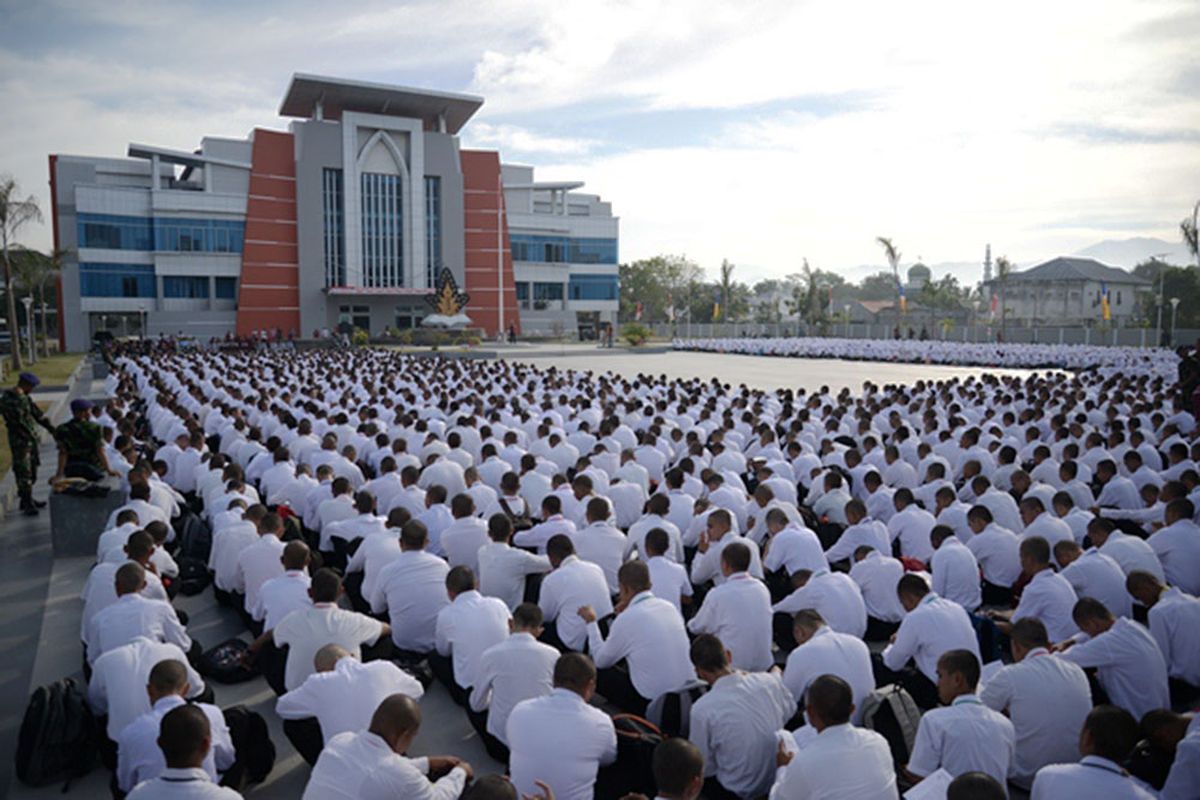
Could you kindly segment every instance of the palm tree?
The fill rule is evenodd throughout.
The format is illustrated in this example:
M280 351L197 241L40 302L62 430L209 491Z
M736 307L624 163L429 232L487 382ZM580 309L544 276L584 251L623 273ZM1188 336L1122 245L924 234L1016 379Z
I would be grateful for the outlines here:
M1196 202L1190 219L1186 218L1179 224L1183 240L1193 259L1200 265L1200 202Z
M19 257L13 259L15 284L24 288L29 295L35 297L33 308L44 307L46 285L60 272L62 260L69 252L60 248L47 255L35 250L24 250L19 252ZM43 314L39 333L43 341L44 355L48 357L49 353L45 314ZM34 335L33 318L26 321L30 328L30 336Z
M901 257L901 253L890 238L877 236L876 241L883 249L893 275L895 296L894 305L897 326L899 325L900 303L900 294L899 265Z
M999 256L996 261L996 275L1000 290L1000 295L999 299L1001 314L1000 332L1002 340L1005 336L1006 310L1006 286L1008 277L1013 270L1015 266L1006 256Z
M730 263L727 259L723 259L720 268L720 284L722 314L725 314L726 319L730 319L733 282L732 277L735 268L734 264Z
M13 177L6 175L0 177L0 254L2 254L4 286L7 297L7 316L11 347L11 357L14 370L22 369L22 360L17 322L16 303L10 254L10 246L15 243L17 232L31 221L41 221L42 215L36 196L31 195L21 199L19 186Z

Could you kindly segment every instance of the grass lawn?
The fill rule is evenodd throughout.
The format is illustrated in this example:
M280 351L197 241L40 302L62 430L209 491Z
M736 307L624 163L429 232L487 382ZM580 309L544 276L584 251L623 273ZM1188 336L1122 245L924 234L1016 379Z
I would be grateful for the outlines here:
M37 375L45 386L64 385L71 374L82 359L84 354L76 353L55 354L47 358L40 358L37 363L24 369ZM0 385L0 389L15 385L17 381L17 373L10 371Z

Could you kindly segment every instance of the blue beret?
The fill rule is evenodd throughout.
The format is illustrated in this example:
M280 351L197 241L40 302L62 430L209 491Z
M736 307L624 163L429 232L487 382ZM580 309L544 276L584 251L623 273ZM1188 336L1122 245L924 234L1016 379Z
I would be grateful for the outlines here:
M79 411L90 410L93 405L90 400L83 398L78 398L71 401L70 406L72 413L78 413Z
M33 387L40 385L40 379L32 373L28 372L21 372L18 377L20 382L27 384Z

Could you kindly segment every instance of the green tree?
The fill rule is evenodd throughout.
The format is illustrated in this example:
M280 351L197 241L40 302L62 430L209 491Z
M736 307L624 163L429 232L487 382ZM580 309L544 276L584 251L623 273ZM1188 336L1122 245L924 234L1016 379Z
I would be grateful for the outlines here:
M36 319L36 309L45 305L46 292L53 289L54 278L60 273L62 259L66 256L67 250L56 250L48 255L35 250L14 248L12 254L14 285L25 290L25 294L33 298L33 315ZM39 333L42 340L44 355L49 355L45 315L43 314ZM34 318L26 321L29 327L30 336L34 336Z
M863 278L858 285L857 294L857 299L864 301L876 301L894 298L896 294L896 286L894 278L890 273L881 271Z
M13 177L0 175L0 254L2 252L4 288L7 298L6 312L11 340L12 363L15 371L23 367L17 318L15 288L13 280L13 265L9 250L15 243L18 231L31 221L41 221L42 215L37 199L32 194L22 199L19 185Z
M1194 207L1190 218L1185 218L1180 224L1180 229L1183 240L1193 259L1200 267L1200 200Z
M1180 298L1176 315L1177 327L1187 328L1200 327L1200 304L1196 303L1200 295L1200 271L1190 268L1171 265L1156 259L1150 259L1136 265L1133 274L1150 282L1154 290L1140 293L1138 297L1142 317L1153 322L1157 319L1157 297L1161 279L1163 294L1163 330L1170 330L1172 312L1170 298Z
M733 294L733 274L737 266L727 260L723 259L719 269L719 280L721 303L720 316L727 320L737 320L732 308Z
M890 238L884 237L877 237L876 240L883 250L887 261L891 270L893 283L892 287L895 304L894 307L899 313L900 303L900 290L899 267L901 257L901 253Z
M667 308L669 303L674 306L677 313L689 306L687 298L697 290L697 286L704 278L703 270L686 256L676 255L661 255L620 265L619 269L620 291L619 318L622 322L635 320L637 303L643 303L643 322L663 322L668 320Z
M780 322L781 316L778 299L785 290L783 281L775 279L765 279L757 282L750 288L755 301L755 315L754 322L772 324Z

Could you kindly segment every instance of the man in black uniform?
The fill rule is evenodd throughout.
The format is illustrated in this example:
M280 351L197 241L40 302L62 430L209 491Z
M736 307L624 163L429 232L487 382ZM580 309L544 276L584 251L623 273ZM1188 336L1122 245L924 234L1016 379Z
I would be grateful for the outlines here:
M54 428L38 406L30 398L30 393L40 382L36 375L23 371L19 376L17 385L4 391L0 396L0 411L6 424L15 480L17 485L21 511L29 516L36 515L44 503L32 499L32 488L39 463L39 444L36 426L40 425L53 434Z
M104 449L103 433L100 425L90 420L91 401L79 397L71 402L72 419L55 429L55 437L59 447L58 468L55 479L66 477L78 477L93 481L103 478L105 474L118 475L109 465Z

